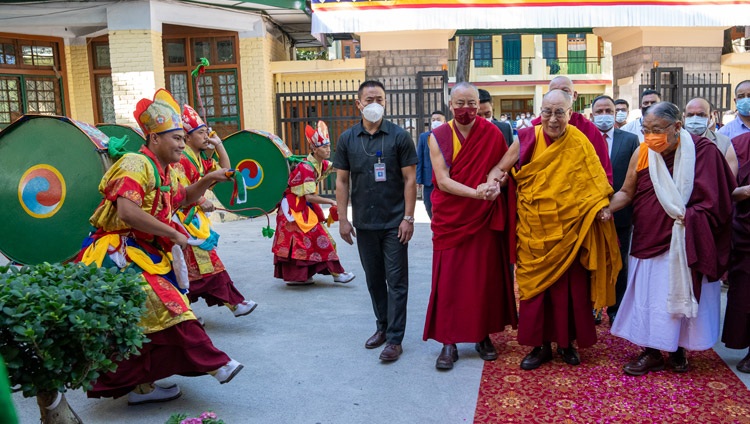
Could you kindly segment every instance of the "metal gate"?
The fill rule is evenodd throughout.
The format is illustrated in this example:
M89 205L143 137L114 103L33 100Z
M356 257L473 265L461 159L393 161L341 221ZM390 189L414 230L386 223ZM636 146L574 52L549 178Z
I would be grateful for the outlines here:
M639 94L648 89L653 89L661 93L662 100L675 103L682 111L688 101L697 97L701 97L709 101L719 111L721 116L731 108L732 91L728 73L726 83L724 79L724 75L720 73L707 73L685 74L680 66L673 68L652 68L649 74L644 74L639 88Z
M350 80L320 81L277 84L276 91L276 134L284 140L294 155L307 155L309 150L305 137L304 129L307 124L314 126L318 120L323 120L328 126L334 154L338 137L346 130L360 121L361 115L356 106L357 91L361 81ZM436 72L418 72L414 78L402 78L380 79L386 89L386 118L409 132L416 144L418 136L428 128L430 115L434 111L442 111L448 115L447 98L447 87L448 79L447 70ZM322 185L320 192L324 195L333 195L335 178L330 176Z

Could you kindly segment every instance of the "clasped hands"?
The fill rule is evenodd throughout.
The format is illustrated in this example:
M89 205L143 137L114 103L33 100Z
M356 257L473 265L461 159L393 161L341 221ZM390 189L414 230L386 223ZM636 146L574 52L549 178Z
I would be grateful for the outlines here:
M477 198L480 199L492 201L496 199L500 195L501 191L501 187L507 185L508 179L508 173L503 171L499 178L495 177L488 176L488 181L477 186L476 191Z
M496 199L501 192L500 184L496 181L492 182L488 182L480 184L476 189L476 195L478 199L487 200L492 201Z

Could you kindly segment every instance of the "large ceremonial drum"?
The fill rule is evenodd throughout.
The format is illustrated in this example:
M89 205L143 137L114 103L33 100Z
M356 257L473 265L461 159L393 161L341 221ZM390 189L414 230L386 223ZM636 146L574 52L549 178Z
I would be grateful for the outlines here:
M127 142L124 147L127 152L138 152L143 144L145 143L145 137L142 130L138 127L133 127L117 124L108 124L97 124L96 127L108 137L113 137L120 138L127 136Z
M291 156L291 152L283 141L275 135L264 131L256 130L242 130L227 137L223 143L230 158L232 168L242 175L246 186L247 202L242 204L229 205L232 198L233 187L231 183L219 183L214 188L214 193L226 209L247 217L255 217L274 210L281 199L286 188L289 176L289 167L287 158ZM260 209L241 211L237 210L251 207ZM237 197L242 198L242 193Z
M81 248L81 243L91 229L88 220L101 200L98 186L104 172L111 165L106 150L108 137L93 126L64 117L54 116L26 115L0 132L0 234L0 252L13 261L23 264L35 264L43 262L62 262L73 258Z

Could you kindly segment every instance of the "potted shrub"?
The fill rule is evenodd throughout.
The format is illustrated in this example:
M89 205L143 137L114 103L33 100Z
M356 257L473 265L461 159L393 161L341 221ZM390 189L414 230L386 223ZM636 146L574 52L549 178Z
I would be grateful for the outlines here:
M63 393L68 389L90 389L94 381L102 374L116 369L116 362L136 353L147 339L138 324L144 310L145 296L140 275L130 270L124 272L75 264L43 264L22 267L6 266L0 267L0 354L6 362L13 391L21 391L25 397L37 396L42 423L81 423L80 419L67 403Z

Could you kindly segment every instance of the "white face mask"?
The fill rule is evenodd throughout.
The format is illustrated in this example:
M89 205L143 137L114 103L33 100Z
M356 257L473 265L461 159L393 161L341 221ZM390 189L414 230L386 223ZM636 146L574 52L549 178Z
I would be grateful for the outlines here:
M444 123L441 121L436 120L431 122L431 129L434 130L442 125Z
M615 117L616 122L621 123L625 122L627 120L628 114L627 112L623 111L617 111Z
M694 135L701 135L705 133L707 129L709 120L707 117L703 117L695 115L690 117L685 118L685 129L689 132Z
M362 113L363 118L372 123L376 123L380 121L383 117L384 113L384 107L377 103L371 103L363 108Z
M601 115L597 115L592 118L594 123L600 131L604 132L608 131L614 126L615 118L614 116L607 114L603 114Z

